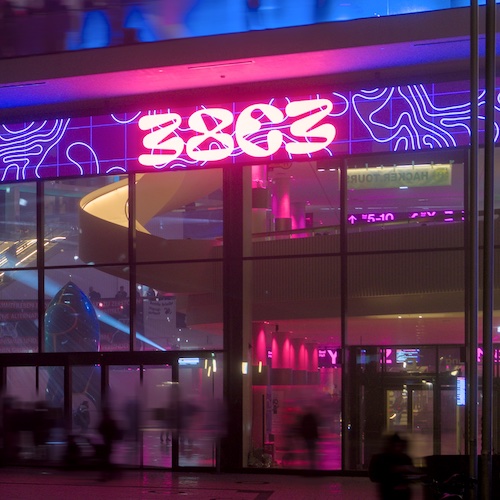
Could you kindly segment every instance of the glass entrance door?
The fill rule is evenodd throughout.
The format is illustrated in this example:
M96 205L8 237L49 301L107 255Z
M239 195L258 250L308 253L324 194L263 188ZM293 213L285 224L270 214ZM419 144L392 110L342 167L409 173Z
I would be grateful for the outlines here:
M9 439L0 444L6 463L39 461L75 467L94 465L99 458L97 452L102 442L99 426L104 407L117 422L120 429L120 439L113 444L112 462L120 466L141 468L146 467L174 469L181 467L217 467L219 442L225 430L222 377L222 355L217 353L185 354L167 353L153 357L164 364L141 364L141 353L137 353L138 363L133 365L110 364L105 359L99 364L66 364L62 366L8 366L0 380L0 388L3 392L0 404L2 410L4 430L9 428ZM72 454L70 463L70 450L77 450L76 455Z
M183 357L179 359L178 412L179 419L178 434L178 466L183 467L216 467L219 445L219 439L224 431L225 423L225 413L223 405L222 384L222 358L215 355L211 358Z
M223 431L224 417L222 402L222 360L214 354L212 358L186 357L170 357L170 363L161 365L107 366L109 389L106 399L117 417L124 432L124 438L116 447L116 462L126 466L176 469L178 467L216 467L217 461L218 439Z
M434 395L433 384L425 380L415 385L407 384L385 390L385 419L387 432L397 432L408 437L410 442L412 458L419 460L424 457L433 454L434 442L433 435L434 423Z
M103 402L110 408L122 431L122 438L115 446L114 461L121 466L135 467L173 468L172 420L169 416L169 412L173 405L176 384L173 380L171 364L151 365L138 365L108 365L105 369L108 385Z

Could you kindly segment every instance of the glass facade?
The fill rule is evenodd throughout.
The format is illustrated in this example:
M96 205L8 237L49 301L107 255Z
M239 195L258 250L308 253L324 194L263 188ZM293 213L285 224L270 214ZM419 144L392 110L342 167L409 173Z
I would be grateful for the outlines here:
M234 424L240 431L244 466L262 468L340 470L365 470L384 433L397 431L410 437L413 460L421 465L429 454L464 454L465 407L458 401L465 374L465 176L468 166L466 149L439 151L348 156L335 164L320 162L234 166L241 175L227 179L222 169L94 177L7 185L4 189L4 260L0 303L2 380L5 405L34 419L42 407L48 432L40 439L28 426L18 429L15 461L28 463L47 456L56 463L64 460L68 439L76 439L85 459L92 460L92 442L96 437L101 407L109 407L125 433L116 450L116 463L136 467L218 467L227 432ZM235 413L223 384L242 385L242 411ZM318 431L318 440L311 449L300 425L312 414ZM230 309L227 284L242 301L242 310ZM84 402L90 414L85 427L75 417ZM241 264L241 280L231 274ZM439 182L428 181L440 169ZM481 347L476 362L483 364Z
M52 464L78 468L102 466L102 418L110 414L118 424L112 461L122 466L137 468L234 470L238 468L366 473L386 434L398 432L408 438L414 464L424 466L430 456L463 457L475 446L480 455L483 401L490 395L482 374L489 354L480 324L477 353L470 345L471 199L471 84L464 73L438 68L439 57L419 55L416 75L393 78L400 62L371 60L379 41L355 50L367 60L356 69L339 59L337 69L325 64L329 51L321 54L316 71L296 80L291 67L282 76L251 71L255 59L238 58L244 85L241 89L224 70L214 92L204 92L214 81L199 79L180 83L179 92L148 94L147 81L177 79L162 68L143 67L135 88L128 72L109 98L87 103L70 96L67 114L62 103L32 109L19 124L0 124L0 406L3 434L0 461L7 464ZM276 28L467 7L469 1L230 1L204 2L101 2L99 9L64 8L57 12L28 12L15 1L16 16L0 14L0 58ZM499 288L498 186L483 182L487 175L479 167L479 294L488 278L489 293ZM492 390L493 450L500 448L500 316L497 301L493 299L493 385ZM493 187L494 269L490 276L482 275L487 214L483 209L488 188ZM484 80L478 87L479 143L487 139L487 125L494 125L493 142L498 143L498 108L489 117ZM442 39L433 35L427 41L405 40L416 51L436 51L442 41L466 45L467 39ZM479 430L470 429L472 368L477 368ZM3 92L17 92L16 74ZM363 40L357 38L344 40L346 51ZM33 43L41 26L46 45ZM444 62L469 56L451 51ZM371 74L378 63L385 70Z
M466 367L484 366L483 345L467 362L467 275L471 264L468 246L468 196L471 98L470 83L427 74L415 83L398 85L369 77L369 87L349 83L293 84L282 95L275 81L272 95L241 91L241 102L192 101L197 92L178 100L163 94L157 108L111 113L101 100L96 115L68 111L68 117L35 121L3 125L0 137L0 379L3 409L12 436L1 444L8 463L39 463L44 460L76 466L96 465L102 414L113 415L121 430L113 459L122 466L168 468L237 468L338 471L366 471L384 433L397 432L410 438L412 459L421 466L429 455L463 455L467 450ZM164 16L164 2L110 5L105 9L59 11L59 39L40 51L59 51L216 34L207 12L217 13L219 33L256 30L296 25L459 7L465 2L399 2L199 2ZM1 31L15 22L4 16L0 21L0 57L30 54L23 31ZM493 421L497 421L499 354L494 350ZM487 116L481 87L479 109L481 141ZM152 101L139 88L135 107ZM494 313L493 335L498 343L498 314ZM500 432L495 425L493 440L498 448ZM499 287L497 265L491 289ZM15 21L29 24L23 12ZM482 234L484 215L477 221Z

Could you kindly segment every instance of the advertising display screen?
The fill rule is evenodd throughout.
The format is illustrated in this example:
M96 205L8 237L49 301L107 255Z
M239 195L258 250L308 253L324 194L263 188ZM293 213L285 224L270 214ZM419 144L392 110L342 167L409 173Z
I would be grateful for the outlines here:
M396 349L396 363L418 363L419 359L419 349Z
M456 400L457 406L465 406L466 398L466 394L465 377L457 377L457 387Z
M332 348L318 348L318 367L322 368L334 367L341 364L341 350Z

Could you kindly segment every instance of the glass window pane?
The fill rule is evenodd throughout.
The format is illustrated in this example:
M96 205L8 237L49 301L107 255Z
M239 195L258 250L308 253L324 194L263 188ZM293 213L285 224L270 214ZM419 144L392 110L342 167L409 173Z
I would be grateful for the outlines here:
M326 168L315 162L268 166L262 165L245 167L244 189L251 192L251 222L249 226L252 236L252 246L246 250L246 254L256 256L311 254L320 254L338 252L341 245L338 238L340 219L339 170ZM324 238L312 238L316 236L324 236Z
M98 436L97 428L100 416L101 400L101 367L97 365L83 366L71 366L72 402L72 426L73 434L89 438Z
M99 351L117 351L130 350L129 302L127 298L118 300L115 296L122 286L128 289L128 282L112 274L121 275L121 269L84 267L82 268L65 268L47 270L45 279L46 296L50 298L45 317L45 349L49 352Z
M7 374L5 392L5 397L11 397L20 402L35 402L38 398L36 383L36 371L35 367L7 367Z
M142 309L142 325L137 325L140 333L137 337L138 350L165 350L212 349L222 348L222 282L220 262L208 261L171 264L143 265L137 267L137 278L142 281L141 290L146 295L141 297Z
M0 268L36 267L37 263L36 234L36 183L21 183L0 185Z
M128 229L128 181L126 177L112 176L104 177L59 180L45 183L45 260L47 266L69 266L85 264L124 263L128 261L127 233Z
M64 447L62 430L64 422L61 406L52 398L54 394L53 387L54 378L51 378L51 384L47 385L47 368L39 367L39 379L36 367L7 367L5 393L2 399L3 428L2 457L5 464L34 463L46 463L61 460ZM62 367L50 367L52 375L58 369L63 371Z
M181 171L136 175L136 200L137 262L148 262L213 258L214 248L220 246L222 235L222 169L209 169L205 171Z
M409 154L391 157L353 158L348 159L348 192L347 211L349 236L348 241L348 248L350 252L361 251L398 250L424 248L463 248L464 214L464 165L458 161L454 162L452 158L440 159L431 155L419 161L420 157Z
M340 312L340 257L318 256L316 257L288 258L246 261L252 272L252 337L249 342L252 346L252 447L248 465L306 469L336 470L341 468L341 453L340 406L342 382ZM296 423L302 420L306 422L314 422L319 436L317 441L309 441L299 432Z
M464 292L464 272L463 251L429 251L407 253L409 252L353 256L348 256L348 309L349 313L347 333L349 345L420 345L452 342L456 344L464 341L464 318L463 314Z
M65 368L62 366L43 366L39 368L39 390L40 400L45 402L48 405L50 413L50 432L48 440L48 455L51 462L62 464L65 458L66 446L67 423L65 419L64 410L64 372Z
M115 462L122 465L135 467L140 466L142 462L143 450L141 449L142 437L142 429L144 417L143 413L144 411L140 387L140 370L139 366L109 366L109 388L108 401L113 408L120 427L123 431L123 440L116 443L115 458Z
M176 429L176 420L173 416L173 410L176 405L178 388L177 384L172 383L172 369L169 365L155 366L148 365L144 367L142 386L143 418L142 422L143 448L143 466L172 467L172 439Z
M222 391L222 366L217 366L215 358L207 360L187 357L179 359L179 394L178 409L180 413L179 446L179 465L194 467L214 467L216 463L216 452L217 440L223 431L224 419L224 409L220 395Z
M38 325L37 272L33 270L23 270L19 271L0 271L0 352L38 352Z

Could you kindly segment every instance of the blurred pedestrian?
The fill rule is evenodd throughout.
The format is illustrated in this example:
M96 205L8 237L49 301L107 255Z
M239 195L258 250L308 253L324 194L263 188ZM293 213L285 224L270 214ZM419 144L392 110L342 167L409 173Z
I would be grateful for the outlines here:
M305 443L307 451L310 470L315 470L317 467L317 444L319 437L318 427L319 428L318 416L312 407L308 407L300 418L299 427L299 432Z
M410 457L407 452L407 440L401 437L397 432L387 437L382 452L373 456L369 468L369 476L372 481L378 484L379 499L383 500L410 500L412 494L411 483L417 472Z
M98 430L101 436L102 442L99 448L102 474L101 479L104 480L110 480L116 473L112 458L113 449L115 442L121 439L121 431L116 420L112 416L110 408L104 406L102 410L101 420L98 426Z

